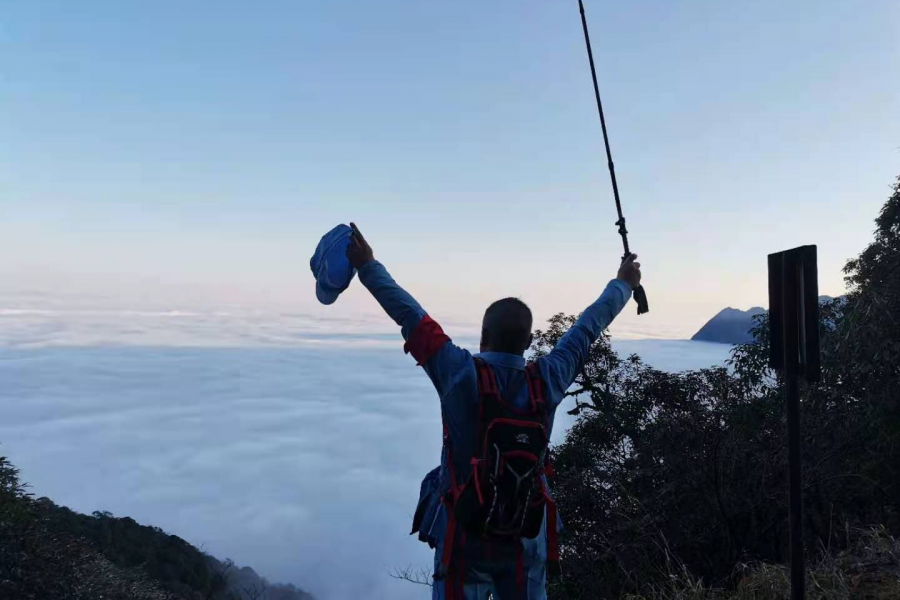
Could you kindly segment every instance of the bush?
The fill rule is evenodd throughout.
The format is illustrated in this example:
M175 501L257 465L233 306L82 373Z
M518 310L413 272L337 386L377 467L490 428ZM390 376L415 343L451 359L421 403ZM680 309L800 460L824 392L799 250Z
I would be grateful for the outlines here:
M787 558L788 531L785 433L781 381L768 367L768 322L764 314L756 322L755 342L736 347L727 367L672 374L651 369L636 356L622 359L613 352L605 335L595 343L572 392L580 418L555 453L556 476L553 485L569 532L562 543L565 579L553 587L553 598L613 598L655 590L658 598L707 597L711 588L737 590L750 585L739 564L783 564ZM887 535L900 532L900 318L900 180L882 211L873 243L845 268L850 293L821 307L822 381L805 391L802 408L804 484L804 525L807 547L850 551L844 530L878 523ZM534 349L537 357L549 351L576 319L560 314L536 335ZM780 572L774 567L759 567L755 581L771 581L762 575ZM669 587L672 581L681 582L678 593Z
M19 479L19 472L4 457L0 457L0 598L22 600L234 600L311 600L311 596L292 586L269 585L250 569L234 570L231 562L220 563L178 537L167 534L158 528L140 525L130 518L117 518L105 511L84 515L57 505L47 498L33 499Z

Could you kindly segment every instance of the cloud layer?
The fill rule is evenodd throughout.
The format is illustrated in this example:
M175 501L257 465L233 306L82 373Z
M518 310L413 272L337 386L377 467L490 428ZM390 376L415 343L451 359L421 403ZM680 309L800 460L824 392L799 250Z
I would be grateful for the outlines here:
M429 549L407 535L421 476L438 462L441 428L437 399L426 377L402 351L398 334L383 321L324 321L297 315L266 315L161 311L69 312L8 308L0 311L0 448L19 466L34 492L81 511L106 510L165 528L221 558L229 557L276 581L292 582L317 594L320 599L421 597L421 589L391 580L386 574L395 566L430 564ZM687 342L643 340L619 343L621 352L638 352L658 367L700 367L722 361L726 347ZM560 439L568 417L560 415L555 439ZM472 330L460 340L469 347L477 341Z

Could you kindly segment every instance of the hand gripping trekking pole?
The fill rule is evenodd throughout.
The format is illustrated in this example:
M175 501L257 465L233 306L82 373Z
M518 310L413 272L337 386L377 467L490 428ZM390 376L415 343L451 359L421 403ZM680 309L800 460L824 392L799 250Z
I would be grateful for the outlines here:
M579 0L579 7L591 72L596 101L601 123L610 176L618 215L618 231L622 238L624 249L623 262L631 255L627 237L627 231L621 205L607 131L599 90L590 40L583 3ZM637 303L639 315L647 313L649 309L646 294L642 286L639 286L633 290L634 298Z

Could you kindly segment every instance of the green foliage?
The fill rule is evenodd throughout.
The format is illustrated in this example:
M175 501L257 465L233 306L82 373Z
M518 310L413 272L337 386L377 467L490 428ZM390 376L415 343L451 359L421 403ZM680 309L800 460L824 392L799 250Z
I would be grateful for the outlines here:
M95 512L91 515L80 514L55 504L47 498L32 499L19 479L19 471L0 455L0 598L14 598L24 600L124 600L311 600L311 596L293 586L269 585L248 568L236 570L230 561L221 563L176 536L167 534L159 528L140 525L130 518L117 518L108 512Z
M749 562L784 563L788 540L785 431L780 380L768 367L768 321L764 314L756 320L755 342L736 347L727 367L673 374L652 369L633 356L623 359L614 353L606 336L596 342L572 391L579 419L555 454L556 467L555 490L569 532L563 543L565 579L553 587L553 598L617 598L686 577L704 591L708 585L734 589L741 577L738 565ZM846 528L880 523L893 535L900 531L900 306L900 181L878 219L874 242L845 268L851 293L821 307L822 382L806 390L803 403L804 523L808 549L829 548L838 551L849 542L840 533ZM534 348L538 356L550 351L576 319L560 314L552 318L546 331L537 332Z
M26 486L20 482L18 469L12 466L6 457L0 455L0 501L5 505L15 500L26 496Z
M160 582L164 588L179 596L189 597L196 590L217 593L214 584L216 573L210 564L207 556L177 536L169 535L158 528L140 525L131 518L117 518L106 512L95 512L90 516L74 512L65 507L58 506L46 499L40 499L38 503L42 513L42 518L48 527L56 531L64 531L75 538L84 541L88 546L101 554L112 564L123 569L140 569L153 579Z
M19 472L4 457L0 457L0 597L31 599L56 598L60 600L80 600L86 597L79 593L77 581L79 572L85 569L96 555L90 553L73 539L58 535L43 524L37 503L33 502L19 478Z

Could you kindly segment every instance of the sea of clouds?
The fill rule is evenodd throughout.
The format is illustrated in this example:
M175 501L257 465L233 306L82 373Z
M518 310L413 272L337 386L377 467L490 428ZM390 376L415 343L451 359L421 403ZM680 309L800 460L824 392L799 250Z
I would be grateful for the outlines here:
M82 512L103 510L159 526L222 558L231 558L274 581L291 582L314 593L320 600L421 598L426 589L389 578L394 567L431 565L431 552L408 533L422 475L438 463L441 434L438 402L427 378L401 350L399 334L387 318L325 319L302 314L220 310L208 311L31 308L0 303L0 451L17 465L35 493ZM728 346L676 340L614 340L620 354L637 353L657 369L680 370L720 364L728 356ZM444 323L460 344L475 349L477 327ZM573 419L561 410L553 438L558 442Z

